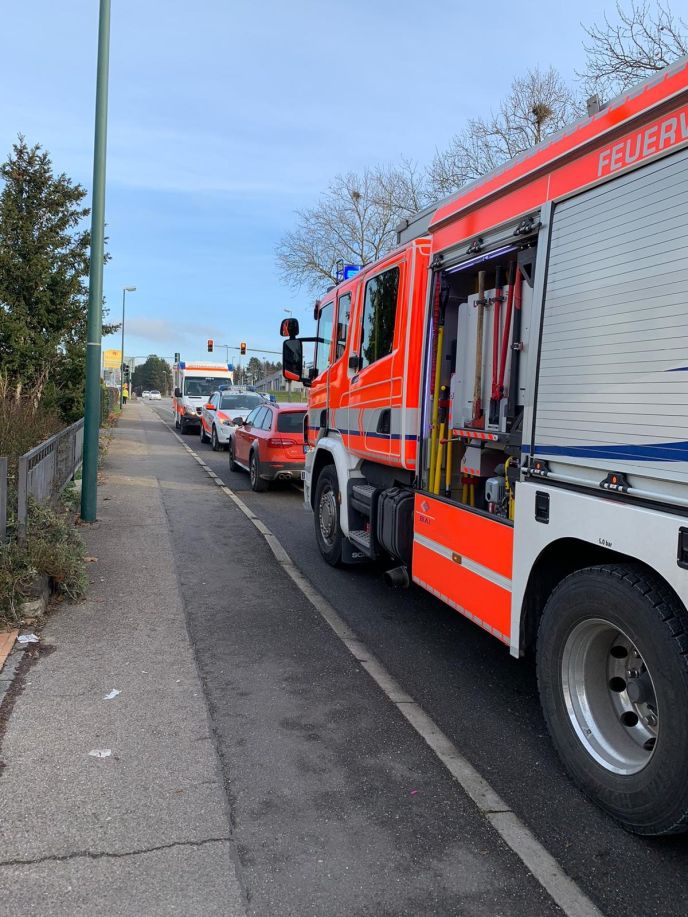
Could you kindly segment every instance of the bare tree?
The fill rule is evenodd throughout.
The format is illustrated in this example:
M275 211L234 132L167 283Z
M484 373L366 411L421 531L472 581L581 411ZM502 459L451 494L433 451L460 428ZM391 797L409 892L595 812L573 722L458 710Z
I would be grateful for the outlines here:
M660 71L688 52L688 24L673 13L668 3L638 2L631 0L630 6L616 2L616 19L612 22L605 13L602 24L584 27L587 37L584 47L587 57L585 69L578 74L588 95L595 94L606 101L642 80Z
M336 281L337 263L341 261L363 266L377 259L396 243L395 228L402 218L422 208L427 202L427 184L424 176L412 162L405 160L398 166L382 166L365 170L360 174L349 173L337 176L313 207L297 211L297 226L283 237L277 247L277 260L283 274L292 287L304 287L317 293Z
M436 197L446 195L489 172L563 127L582 114L582 109L573 92L556 70L551 67L546 72L535 68L514 80L509 93L490 117L471 119L463 130L454 136L445 150L437 151L429 170L430 189Z

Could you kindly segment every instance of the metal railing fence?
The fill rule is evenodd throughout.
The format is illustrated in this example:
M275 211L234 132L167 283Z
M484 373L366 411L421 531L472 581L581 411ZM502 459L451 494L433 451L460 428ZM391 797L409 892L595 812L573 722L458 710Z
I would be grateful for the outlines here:
M17 472L17 534L20 541L25 539L28 511L28 501L30 496L40 503L51 502L74 476L81 464L83 452L83 434L84 420L81 419L43 442L19 458Z

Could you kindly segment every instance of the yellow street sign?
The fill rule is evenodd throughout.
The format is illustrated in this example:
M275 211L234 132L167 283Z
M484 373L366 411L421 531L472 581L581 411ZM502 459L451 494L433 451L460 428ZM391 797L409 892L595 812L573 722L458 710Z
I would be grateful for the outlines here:
M103 369L119 369L122 361L122 351L118 349L107 349L103 351Z

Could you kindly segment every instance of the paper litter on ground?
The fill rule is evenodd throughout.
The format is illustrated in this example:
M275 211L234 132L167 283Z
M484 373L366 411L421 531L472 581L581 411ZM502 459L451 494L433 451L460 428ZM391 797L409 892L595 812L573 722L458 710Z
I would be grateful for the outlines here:
M22 634L17 637L17 642L21 644L35 643L39 642L39 637L33 633L28 634Z

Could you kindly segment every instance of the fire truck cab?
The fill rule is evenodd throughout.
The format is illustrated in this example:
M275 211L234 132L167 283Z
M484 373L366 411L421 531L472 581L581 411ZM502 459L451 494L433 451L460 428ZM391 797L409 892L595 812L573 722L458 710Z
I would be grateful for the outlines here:
M641 834L674 833L688 829L688 327L684 319L688 282L688 65L685 60L413 220L399 235L400 247L326 294L317 306L316 366L310 372L305 498L315 515L315 537L324 559L335 565L388 557L392 585L417 583L501 640L515 657L535 652L543 712L554 743L571 776L588 795L631 831ZM302 378L302 348L294 320L286 320L283 362L286 378Z

